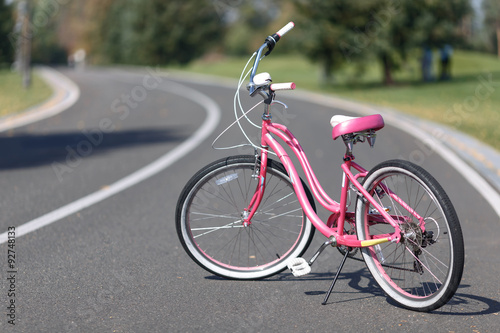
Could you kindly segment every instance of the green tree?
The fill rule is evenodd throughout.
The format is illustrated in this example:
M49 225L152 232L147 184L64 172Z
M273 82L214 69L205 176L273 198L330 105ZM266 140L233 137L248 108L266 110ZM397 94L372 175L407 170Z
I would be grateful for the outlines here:
M14 25L12 5L8 5L2 0L0 0L0 64L5 63L12 63L14 55L14 47L9 39L9 35L13 32Z
M359 29L367 23L367 19L379 1L375 0L361 0L357 1L345 0L294 0L299 15L298 24L301 28L298 33L302 42L299 48L304 51L309 58L322 64L322 75L324 81L330 81L332 77L332 72L346 62L357 60L361 57L361 52L366 43L364 33Z
M399 65L403 61L407 60L411 50L424 45L435 46L456 42L459 38L457 27L464 16L471 12L468 0L452 0L446 1L430 0L324 0L294 0L302 19L305 31L303 46L310 58L322 62L324 77L328 79L333 71L344 63L353 61L359 63L364 63L375 58L382 63L384 84L392 84L392 73Z
M59 7L48 1L37 0L31 2L31 13L29 21L29 27L32 39L31 61L32 63L55 64L63 64L67 63L67 51L59 40L58 30L60 23L61 16Z
M226 27L224 44L226 53L234 55L246 55L250 54L263 43L264 39L271 32L270 27L279 12L279 7L275 0L267 0L269 1L247 2L242 1L236 6L226 8L231 14L232 18Z
M100 51L110 62L136 64L165 64L174 63L185 64L199 56L221 39L222 33L222 23L213 6L208 0L192 0L188 1L174 0L169 1L159 0L142 1L138 0L116 0L111 5L105 19L102 23L100 30L102 37Z
M485 26L488 33L491 38L493 49L497 48L496 49L499 59L500 57L500 2L497 0L483 0L482 4L482 8L485 16L484 21Z
M472 10L469 0L450 0L446 1L432 0L406 0L400 2L400 8L399 12L392 21L389 37L389 41L396 51L400 59L406 61L411 50L422 47L433 48L438 48L442 50L451 45L459 45L463 44L465 39L460 28L463 19L472 14ZM445 70L442 66L442 78L450 74L445 74ZM385 67L386 72L389 70Z

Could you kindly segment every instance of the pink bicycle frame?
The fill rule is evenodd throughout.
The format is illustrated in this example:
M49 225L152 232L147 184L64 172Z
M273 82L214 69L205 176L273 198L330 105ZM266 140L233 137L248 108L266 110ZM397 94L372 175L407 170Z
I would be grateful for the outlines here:
M344 172L340 203L330 198L321 186L313 171L303 150L295 136L284 125L272 123L267 119L263 119L262 126L260 171L258 177L259 181L254 195L246 211L244 221L246 225L251 224L251 220L261 201L265 188L267 168L268 151L269 147L275 152L287 171L299 201L306 215L315 227L325 236L330 239L334 238L337 244L355 248L371 246L387 242L399 242L401 238L399 223L394 220L399 219L388 214L363 187L358 181L358 177L365 177L368 171L347 157L341 167ZM356 235L351 235L344 233L344 225L347 218L352 218L354 214L346 211L348 192L351 183L370 202L379 213L384 221L394 227L395 231L391 234L377 235L369 240L359 240ZM280 145L273 135L280 138L292 149L299 160L315 197L323 207L333 213L325 224L318 216L311 206L294 165L284 148ZM383 188L393 199L407 208L408 212L417 218L423 226L424 222L420 216L389 189ZM357 171L356 175L351 172L353 168ZM336 219L337 225L332 227Z

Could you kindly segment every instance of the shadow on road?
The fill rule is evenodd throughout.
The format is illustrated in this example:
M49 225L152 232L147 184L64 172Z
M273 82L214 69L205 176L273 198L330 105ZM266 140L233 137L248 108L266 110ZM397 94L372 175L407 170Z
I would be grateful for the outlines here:
M339 278L331 295L328 304L341 303L361 300L374 297L386 297L388 303L398 307L398 305L385 295L366 268L363 268L358 270L350 272L341 272ZM500 302L487 297L457 292L449 302L440 308L430 313L440 315L470 316L493 314L497 314L500 310ZM297 278L290 273L282 273L267 279L256 281L264 283L266 282L293 281L312 281L314 280L329 281L333 280L334 272L329 272L325 273L311 273L306 276ZM324 290L315 290L305 291L304 293L309 296L325 295L329 287L329 283L325 283ZM345 294L347 293L352 294L352 299L347 300L343 296L341 301L335 299L335 294ZM206 279L217 280L225 280L224 278L213 276L207 276ZM459 291L471 286L463 284L459 286ZM346 281L350 288L345 287Z
M167 128L151 128L124 130L105 133L95 130L84 130L76 132L59 133L43 135L20 134L12 136L0 135L0 150L2 154L0 161L0 169L9 169L33 167L57 162L71 166L84 158L116 149L129 148L135 146L157 144L168 142L176 142L184 140L189 134L181 128L175 127Z
M496 300L487 297L462 293L456 293L454 297L443 307L433 312L434 314L451 315L462 316L466 315L469 316L493 314L499 315L500 309L500 303ZM458 288L468 287L470 286L461 286Z

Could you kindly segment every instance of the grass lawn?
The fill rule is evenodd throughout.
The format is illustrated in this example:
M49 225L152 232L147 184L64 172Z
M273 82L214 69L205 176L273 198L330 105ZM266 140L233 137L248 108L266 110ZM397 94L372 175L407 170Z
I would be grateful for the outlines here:
M8 70L0 70L0 117L15 113L26 109L42 102L49 98L52 94L52 89L40 78L34 73L32 77L32 86L28 89L24 89L22 85L22 78L19 73Z
M500 60L491 55L455 50L452 61L452 79L448 81L438 81L423 83L420 79L420 66L417 61L408 64L399 72L394 75L396 83L392 86L388 87L381 84L381 70L378 64L368 66L361 76L351 65L335 74L335 84L319 85L319 67L306 59L296 56L283 56L274 54L260 63L259 72L267 71L271 73L275 82L283 82L294 81L299 88L329 93L350 99L392 108L448 125L473 136L500 150ZM215 61L197 61L182 69L200 73L225 76L237 79L247 60L242 58L225 58ZM434 59L436 64L434 74L438 75L437 64L438 56L436 53Z

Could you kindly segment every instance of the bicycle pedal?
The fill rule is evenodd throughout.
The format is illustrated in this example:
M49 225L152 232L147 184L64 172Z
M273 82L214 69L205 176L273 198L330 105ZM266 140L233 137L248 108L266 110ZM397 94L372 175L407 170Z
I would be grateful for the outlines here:
M310 266L304 258L295 258L290 260L287 266L295 277L298 277L303 276L311 272L311 268Z

